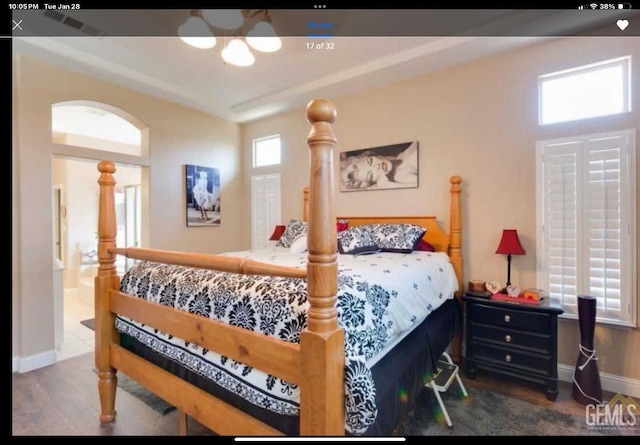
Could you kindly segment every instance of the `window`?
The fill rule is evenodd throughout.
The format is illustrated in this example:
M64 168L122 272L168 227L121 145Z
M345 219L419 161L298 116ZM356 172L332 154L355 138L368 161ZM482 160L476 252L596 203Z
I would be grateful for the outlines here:
M564 316L577 319L577 295L591 295L597 298L596 321L627 326L635 326L637 284L635 274L636 261L635 190L636 184L635 129L596 135L590 135L538 142L536 170L537 186L537 240L538 261L542 270L538 275L538 287L546 290L551 299L561 303L565 311Z
M630 90L630 75L631 57L625 57L563 71L540 76L539 81L539 90L540 112L539 120L541 125L621 113L631 111Z
M269 239L276 225L281 224L281 198L280 173L275 174L255 176L251 176L251 201L252 227L251 231L252 235L252 249L256 249L268 247Z
M279 135L276 135L253 140L253 167L259 167L280 164L281 160L281 144Z

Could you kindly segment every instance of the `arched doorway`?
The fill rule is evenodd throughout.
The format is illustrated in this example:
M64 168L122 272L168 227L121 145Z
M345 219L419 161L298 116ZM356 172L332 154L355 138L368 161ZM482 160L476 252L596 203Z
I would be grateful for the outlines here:
M59 309L54 313L63 313L56 321L56 343L57 361L92 351L94 347L93 331L79 322L93 318L93 281L98 267L96 234L99 190L97 182L97 163L104 157L99 151L115 152L139 157L147 153L147 129L138 119L121 110L107 104L87 101L70 101L52 105L52 142L87 150L74 150L80 153L81 157L53 156L53 187L58 199L54 201L58 207L54 212L54 256L61 261L63 268L56 272L62 274L62 289L53 306ZM141 167L134 165L118 165L116 175L116 212L118 220L117 242L119 247L141 246L143 228L141 223L142 199L142 180ZM117 264L121 274L127 266L123 257Z

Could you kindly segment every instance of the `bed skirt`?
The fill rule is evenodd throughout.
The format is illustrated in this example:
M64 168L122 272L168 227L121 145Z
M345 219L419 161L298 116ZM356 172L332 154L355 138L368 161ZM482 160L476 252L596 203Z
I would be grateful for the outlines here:
M462 318L460 306L456 299L449 299L432 313L418 326L371 368L376 389L376 402L378 413L375 421L366 431L366 436L386 436L393 435L398 423L414 405L417 396L434 371L436 361L447 348L454 336L462 331ZM209 380L185 368L176 362L159 354L137 340L121 332L121 345L128 350L234 406L289 436L299 436L299 416L284 416L259 407L226 390Z

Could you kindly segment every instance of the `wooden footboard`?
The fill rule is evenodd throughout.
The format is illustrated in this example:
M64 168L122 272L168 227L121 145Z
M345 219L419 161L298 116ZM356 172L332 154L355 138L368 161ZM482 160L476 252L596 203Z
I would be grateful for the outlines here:
M179 409L221 435L258 435L281 434L280 432L124 349L119 343L119 335L115 327L116 314L126 316L229 357L298 385L300 389L300 434L305 435L344 435L344 334L338 324L336 307L337 279L333 154L336 141L331 128L337 111L330 101L318 98L307 106L307 116L312 128L307 139L310 154L308 258L306 271L247 260L213 255L172 252L150 249L116 249L116 225L114 191L114 163L105 161L98 164L100 192L98 235L99 270L95 280L95 359L101 408L100 422L111 422L116 418L115 403L118 370L123 372ZM119 291L120 279L116 272L115 261L118 254L136 259L206 268L243 274L258 274L306 278L309 304L306 329L301 333L299 345L277 339L124 294Z

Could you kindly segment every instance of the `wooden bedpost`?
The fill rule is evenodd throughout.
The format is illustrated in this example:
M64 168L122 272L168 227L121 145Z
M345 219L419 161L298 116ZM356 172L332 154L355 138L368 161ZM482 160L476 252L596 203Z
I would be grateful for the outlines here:
M115 265L116 255L109 250L116 248L116 235L117 231L116 220L114 190L116 182L113 176L115 169L114 163L107 161L103 161L98 164L98 169L101 174L98 180L100 186L98 224L98 258L100 263L95 281L95 365L98 372L98 387L101 407L100 422L105 423L113 421L116 417L115 400L117 381L116 370L110 365L109 348L110 343L118 343L118 338L115 326L115 315L109 311L109 299L108 290L119 290L119 278L117 274Z
M310 151L310 173L309 181L307 288L309 304L307 328L302 331L300 340L301 350L302 382L300 386L300 434L317 436L334 435L344 435L345 396L344 389L344 332L339 326L337 318L337 273L335 193L334 152L336 141L331 125L337 116L335 106L327 99L315 99L307 105L307 118L312 127L306 141Z
M461 182L462 180L460 176L455 175L450 178L451 187L450 188L450 241L449 254L458 282L458 290L456 293L456 297L461 308L462 308L463 280L462 234L461 195ZM452 357L455 361L459 361L462 356L462 334L455 335L452 345Z
M309 188L308 186L303 188L303 221L308 221L309 215Z

